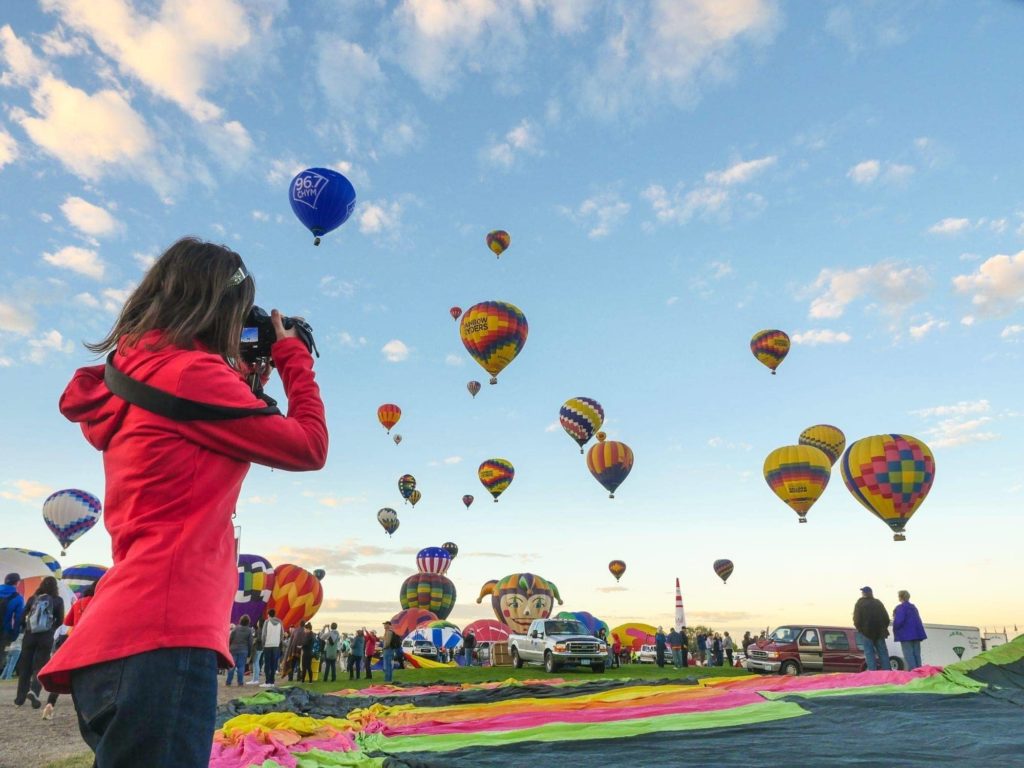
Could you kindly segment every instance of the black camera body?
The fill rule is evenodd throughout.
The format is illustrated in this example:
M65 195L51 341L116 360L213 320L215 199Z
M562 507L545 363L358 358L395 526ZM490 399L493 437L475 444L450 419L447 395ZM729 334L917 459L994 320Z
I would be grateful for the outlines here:
M242 327L240 343L241 358L252 366L261 360L270 359L272 346L277 339L271 316L261 307L253 305ZM319 356L313 337L313 330L310 325L300 318L282 317L282 322L285 329L295 328L298 336L305 344L310 353Z

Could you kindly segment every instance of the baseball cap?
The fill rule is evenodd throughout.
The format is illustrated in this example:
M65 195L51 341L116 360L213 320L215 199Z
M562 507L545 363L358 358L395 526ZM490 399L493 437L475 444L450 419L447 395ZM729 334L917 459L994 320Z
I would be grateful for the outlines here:
M386 626L390 626L391 624L391 622L390 621L386 621L382 623L384 624L382 625Z
M4 582L5 585L12 586L17 584L21 579L20 574L15 572L11 572L6 575Z
M861 592L864 593L873 594L873 589L869 586L865 586L861 588Z

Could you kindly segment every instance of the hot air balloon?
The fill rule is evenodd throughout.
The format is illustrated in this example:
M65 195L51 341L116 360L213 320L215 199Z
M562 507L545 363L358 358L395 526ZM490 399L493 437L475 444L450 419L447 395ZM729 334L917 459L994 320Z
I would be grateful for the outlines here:
M270 598L267 603L266 610L275 609L276 616L282 623L286 629L306 622L316 614L322 602L323 592L321 584L312 573L296 565L290 564L281 564L274 569L274 582Z
M609 491L609 497L614 499L614 492L629 474L633 466L634 456L632 451L626 444L616 441L604 441L596 444L590 448L587 454L587 466L597 481Z
M751 351L760 362L771 370L772 375L776 374L776 369L784 360L790 349L790 338L786 333L780 330L763 330L756 333L752 338L750 344Z
M87 492L75 489L64 489L51 494L44 502L42 512L45 523L62 546L61 556L65 555L67 547L95 525L101 514L102 505L97 497Z
M626 565L624 561L620 560L612 560L608 565L608 569L618 582L626 570Z
M584 452L583 447L600 428L603 424L604 414L602 406L595 400L585 397L576 397L568 400L561 406L559 414L560 423L567 434L580 445L580 454Z
M725 584L735 568L732 561L728 559L719 559L714 562L713 567L715 573L722 579Z
M477 599L479 604L487 594L491 596L493 610L497 619L505 624L514 631L525 634L533 620L550 616L556 600L559 604L563 603L556 585L543 577L530 573L513 573L500 580L490 580L484 584Z
M604 442L607 438L606 432L602 431L598 431L595 435L595 439L599 442Z
M623 650L631 650L638 653L644 645L654 645L657 630L654 626L642 623L626 623L612 628L611 635L620 641Z
M313 571L314 576L320 581L325 577L326 573L325 569L321 568L318 568Z
M379 406L377 413L381 425L386 429L388 434L390 434L390 429L395 426L400 419L402 414L401 408L394 404L387 403Z
M433 613L427 610L416 607L412 608L404 609L393 616L390 621L392 630L401 637L404 637L419 625L438 620L438 617Z
M456 598L456 592L454 584L444 575L429 573L417 573L407 578L403 584L400 593L400 603L404 609L419 608L431 611L440 619L446 619L453 608Z
M418 570L422 573L433 573L443 575L446 573L451 563L452 556L447 550L442 547L427 547L419 551L416 558Z
M599 636L599 632L603 629L607 632L609 628L606 622L598 618L586 611L579 611L573 612L565 611L561 611L553 617L558 619L579 621L586 629L588 634L595 637Z
M75 595L70 586L62 580L63 572L60 564L54 557L42 552L20 548L5 547L0 549L0 574L17 573L22 577L16 586L16 591L27 601L38 589L44 578L51 576L57 579L59 593L67 609L76 600Z
M398 479L398 486L401 496L407 501L409 500L416 487L416 480L411 474L405 474Z
M392 508L383 508L378 511L377 516L378 521L390 537L399 527L399 521L397 513Z
M793 445L779 448L771 452L765 460L763 470L765 480L778 497L788 505L798 514L800 523L806 523L806 514L824 491L829 481L831 465L826 454L818 448L805 445Z
M474 380L468 382L466 386L469 392L474 399L481 389L480 382Z
M486 243L489 249L498 257L510 246L511 239L509 233L503 230L494 230L487 234L486 239Z
M450 308L449 312L453 320L457 320L461 316L462 312L461 308L457 306L454 306Z
M478 476L481 482L497 502L499 497L508 487L514 478L515 472L513 465L507 459L495 458L482 462L478 470Z
M474 496L467 494L462 497L462 501L467 509L473 504L474 500Z
M402 435L398 434L396 434L393 438L394 444L399 445L402 441Z
M460 334L464 346L478 364L491 374L490 384L497 384L497 375L521 352L528 335L528 323L520 309L512 304L498 301L487 301L472 306L464 314L461 321Z
M418 625L408 636L415 640L426 640L439 649L454 649L462 644L462 637L461 630L455 625L447 621L439 620Z
M867 509L892 529L895 541L905 541L905 526L929 493L935 476L935 463L933 454L925 443L909 435L895 434L883 434L863 438L852 443L841 461L843 480L853 496Z
M420 490L416 489L417 490L413 490L409 497L409 502L413 507L422 499L422 494Z
M290 185L289 200L293 212L303 225L307 227L314 236L314 245L319 245L322 236L341 226L350 216L354 209L356 201L356 194L353 186L346 177L334 170L316 167L302 171L294 177Z
M510 631L508 626L493 619L479 619L467 625L463 628L463 636L466 636L472 632L478 644L479 643L488 643L507 642L510 635Z
M247 615L253 625L263 616L267 604L273 592L275 571L270 562L261 556L249 554L240 554L238 560L238 584L231 612L231 623L239 624L242 616Z
M77 564L63 569L63 581L78 597L89 586L95 584L99 579L107 570L106 566L94 564Z
M453 560L458 554L458 546L453 542L445 542L442 547L450 556Z
M844 433L838 428L831 425L822 424L810 427L801 432L798 441L800 445L807 445L815 447L823 451L828 457L833 466L843 452L846 442Z

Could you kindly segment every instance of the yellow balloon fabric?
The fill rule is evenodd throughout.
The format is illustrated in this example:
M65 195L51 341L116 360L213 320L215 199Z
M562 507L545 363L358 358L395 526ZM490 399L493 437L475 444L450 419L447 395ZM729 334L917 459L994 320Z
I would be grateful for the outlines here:
M823 451L828 457L833 466L843 453L846 443L845 435L840 429L832 425L820 424L805 429L800 435L798 441L800 445L807 445L815 447Z
M779 448L771 452L765 460L763 469L765 480L778 497L788 505L798 514L801 523L806 523L806 514L824 491L830 478L831 464L826 454L818 448L805 445L793 445Z

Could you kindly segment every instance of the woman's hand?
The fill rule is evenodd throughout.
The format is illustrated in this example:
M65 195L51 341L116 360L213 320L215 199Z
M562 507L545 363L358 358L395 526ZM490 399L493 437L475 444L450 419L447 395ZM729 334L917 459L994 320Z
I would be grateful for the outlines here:
M283 316L277 309L273 309L271 313L271 319L276 333L276 337L278 341L288 338L297 338L298 334L294 326L290 329L286 329L283 324Z

